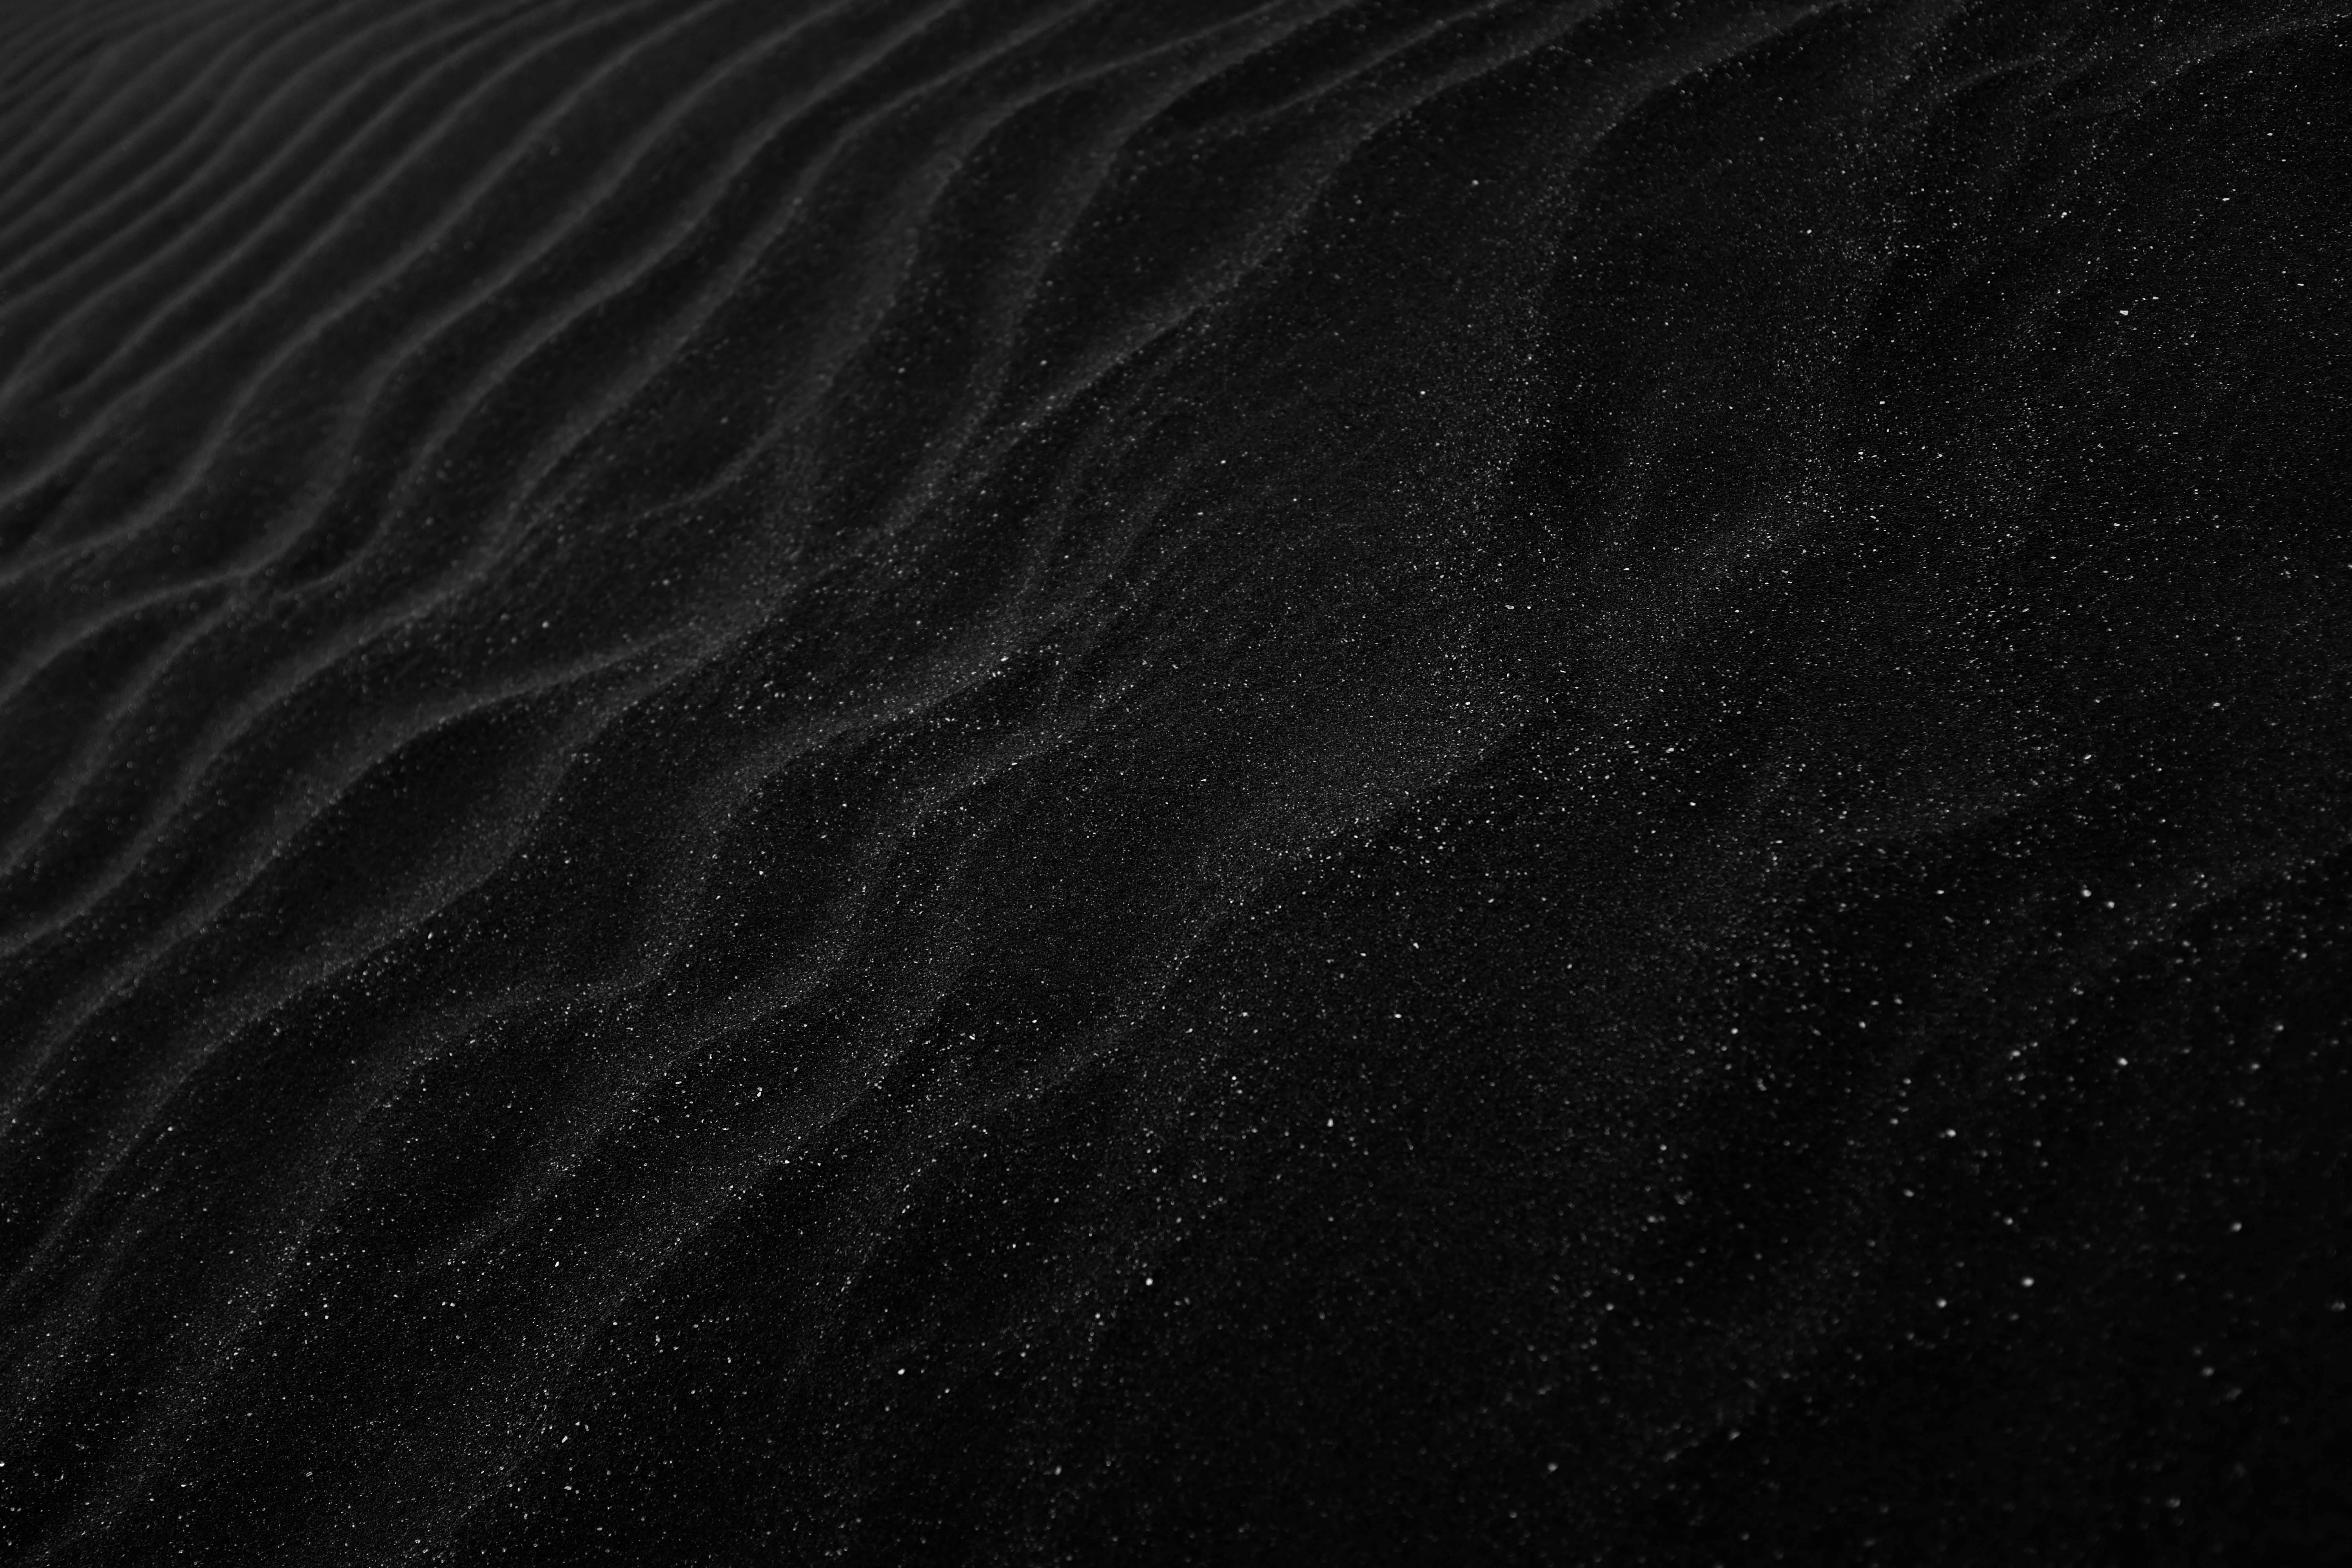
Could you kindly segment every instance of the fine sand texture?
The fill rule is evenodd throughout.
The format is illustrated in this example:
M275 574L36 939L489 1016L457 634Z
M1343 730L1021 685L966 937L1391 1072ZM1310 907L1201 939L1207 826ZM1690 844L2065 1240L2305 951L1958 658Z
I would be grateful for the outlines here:
M0 1561L30 1568L384 1564L2344 1564L2352 1551L2352 2L2309 0L5 0L0 6Z

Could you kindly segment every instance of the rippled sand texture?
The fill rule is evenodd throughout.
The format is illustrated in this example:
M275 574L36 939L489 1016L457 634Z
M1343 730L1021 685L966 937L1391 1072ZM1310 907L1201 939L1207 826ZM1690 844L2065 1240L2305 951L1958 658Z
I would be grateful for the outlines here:
M1237 0L30 0L0 21L0 1553L21 1563L1767 1562L2316 1561L2352 1532L2333 1481L2347 1435L2347 707L2345 5Z

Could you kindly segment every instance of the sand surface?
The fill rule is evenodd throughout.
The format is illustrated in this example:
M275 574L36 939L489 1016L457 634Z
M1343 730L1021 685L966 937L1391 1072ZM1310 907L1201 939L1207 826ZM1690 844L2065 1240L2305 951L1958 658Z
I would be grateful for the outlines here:
M13 0L0 33L0 1559L78 1564L2314 1563L2352 1562L2352 584L2349 5L1894 0Z

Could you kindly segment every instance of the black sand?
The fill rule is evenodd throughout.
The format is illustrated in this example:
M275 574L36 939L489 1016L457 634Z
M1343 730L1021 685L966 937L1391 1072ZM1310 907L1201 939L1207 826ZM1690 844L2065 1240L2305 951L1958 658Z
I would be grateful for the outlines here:
M0 1557L18 1563L2318 1563L2352 1562L2352 547L2346 530L2352 5L1694 0L16 0L0 27Z

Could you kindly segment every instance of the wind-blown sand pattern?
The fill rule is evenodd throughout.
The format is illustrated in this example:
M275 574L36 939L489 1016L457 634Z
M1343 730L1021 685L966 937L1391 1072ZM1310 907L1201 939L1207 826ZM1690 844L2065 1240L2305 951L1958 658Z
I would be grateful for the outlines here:
M2346 1493L2352 728L2345 489L2347 6L1856 0L28 0L0 22L0 1554L19 1563L2320 1562L2352 1546Z

